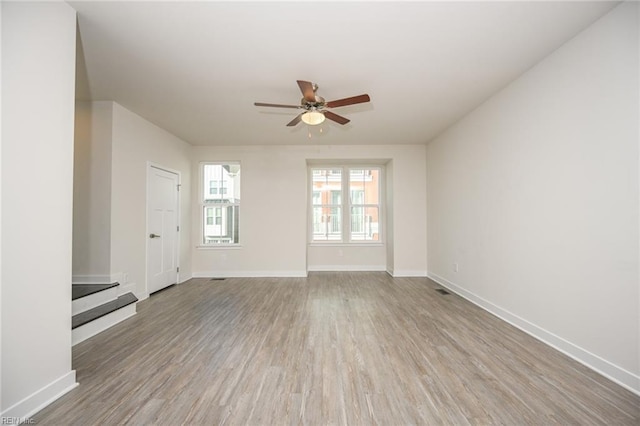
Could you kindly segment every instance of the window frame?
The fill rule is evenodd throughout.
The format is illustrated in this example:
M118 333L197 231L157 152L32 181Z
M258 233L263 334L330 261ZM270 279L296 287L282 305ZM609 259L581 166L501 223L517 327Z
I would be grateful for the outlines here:
M233 202L219 203L205 203L205 190L208 195L222 196L222 188L227 189L219 180L215 181L218 184L213 187L217 188L217 194L211 194L211 181L205 183L205 167L209 165L220 166L238 166L240 174L242 171L242 166L240 161L235 160L233 161L204 161L199 163L199 183L198 187L199 193L199 198L198 203L200 212L199 215L199 241L198 248L207 249L218 249L241 248L240 232L241 224L241 195L242 191L241 186L242 177L240 175L240 189L239 198ZM216 208L223 209L233 207L238 210L237 218L238 224L237 226L238 242L210 243L205 242L205 228L207 221L206 208L213 208L213 226L216 226Z
M308 181L307 185L308 195L308 244L312 246L381 246L385 244L385 166L381 164L359 163L312 163L308 164ZM314 208L319 206L314 203L313 177L319 174L314 172L322 169L327 170L341 170L341 203L340 203L342 227L340 240L314 240L314 218L313 214ZM374 169L378 171L378 204L364 203L352 204L350 184L351 180L351 170L362 170L365 169ZM368 240L352 239L352 207L361 207L365 209L369 207L374 207L378 209L378 240Z

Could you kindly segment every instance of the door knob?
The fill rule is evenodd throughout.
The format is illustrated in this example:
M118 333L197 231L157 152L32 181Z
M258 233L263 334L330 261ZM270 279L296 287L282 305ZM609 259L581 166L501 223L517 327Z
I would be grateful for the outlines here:
M159 238L162 236L155 234L153 234L153 233L149 235L149 238Z

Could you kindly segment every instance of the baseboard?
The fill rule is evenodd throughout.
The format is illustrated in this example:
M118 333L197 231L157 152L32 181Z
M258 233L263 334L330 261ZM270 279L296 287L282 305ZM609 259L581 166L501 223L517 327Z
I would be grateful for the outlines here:
M622 386L635 394L640 395L640 377L564 339L520 317L457 285L429 271L428 277L439 284L510 324L577 361L610 380Z
M193 278L207 278L211 277L224 278L263 278L261 277L267 278L274 277L278 278L293 277L307 277L307 271L293 271L201 271L193 273Z
M323 272L334 271L355 272L359 271L364 272L387 272L393 277L427 277L427 271L419 270L403 270L395 271L384 266L378 265L317 265L308 267L308 272ZM200 271L192 273L192 278L202 278L217 277L222 278L245 277L307 277L307 272L303 271ZM140 300L144 299L136 294Z
M308 272L331 272L335 271L340 272L386 272L386 265L382 266L383 265L315 265L311 266L308 266Z
M2 420L10 418L17 419L22 419L24 424L29 424L29 418L48 405L76 387L78 384L75 377L75 370L72 370L10 407L1 413ZM16 424L19 422L13 422Z
M193 275L191 274L183 276L182 274L179 274L179 279L178 284L181 284L193 278Z
M391 274L393 278L406 277L427 277L429 273L425 270L393 270Z
M106 284L118 281L116 280L112 280L113 277L110 275L72 275L72 284Z

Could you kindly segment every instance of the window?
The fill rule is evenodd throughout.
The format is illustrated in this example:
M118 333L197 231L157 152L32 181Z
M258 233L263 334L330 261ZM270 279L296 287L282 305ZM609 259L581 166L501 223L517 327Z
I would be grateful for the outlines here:
M210 180L209 183L209 195L215 195L219 194L222 195L226 195L228 190L228 189L223 181L215 180Z
M201 202L202 212L202 245L231 245L239 243L240 182L240 163L202 163L202 198Z
M380 242L380 211L381 187L380 183L381 167L368 167L346 166L341 168L311 168L311 190L312 194L311 205L312 242ZM348 199L342 196L348 194Z

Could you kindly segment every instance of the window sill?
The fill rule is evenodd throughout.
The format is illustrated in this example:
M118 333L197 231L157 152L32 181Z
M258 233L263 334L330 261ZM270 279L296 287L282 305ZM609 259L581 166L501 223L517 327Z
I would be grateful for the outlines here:
M312 242L307 244L310 247L383 247L385 244L382 242L361 242L363 243L353 242L344 243L336 242Z
M242 245L238 244L230 245L225 245L219 244L221 245L198 245L197 244L196 249L201 250L238 250L243 248Z

